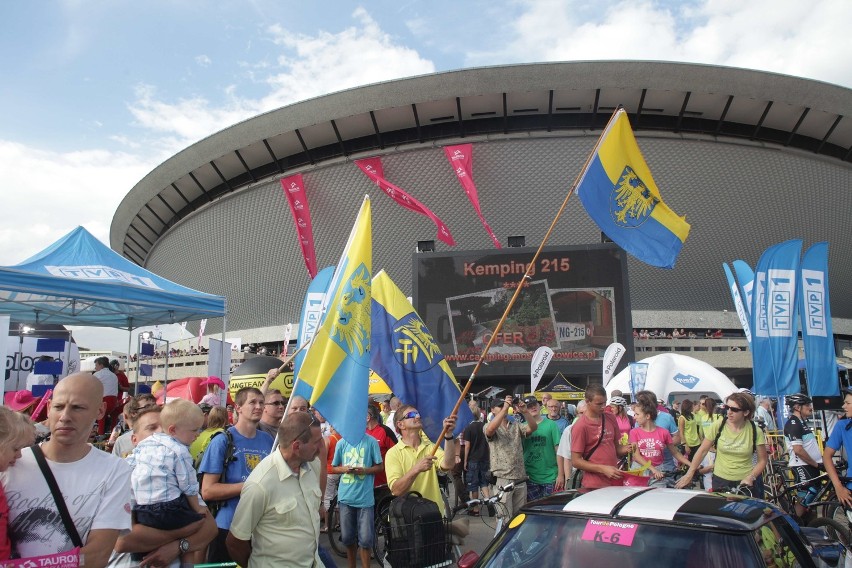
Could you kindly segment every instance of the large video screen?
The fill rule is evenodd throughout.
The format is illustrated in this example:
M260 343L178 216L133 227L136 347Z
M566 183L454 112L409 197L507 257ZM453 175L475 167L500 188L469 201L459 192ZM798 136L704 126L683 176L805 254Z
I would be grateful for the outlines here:
M600 374L602 357L607 346L617 341L626 346L629 355L633 352L625 252L612 243L577 247L545 247L490 349L477 375L484 376L529 375L532 356L538 347L545 345L554 349L554 356L547 370L547 377L561 370L565 374ZM496 328L535 253L534 248L511 248L499 250L481 250L452 253L414 253L414 305L432 333L457 377L463 378L465 371L471 371Z

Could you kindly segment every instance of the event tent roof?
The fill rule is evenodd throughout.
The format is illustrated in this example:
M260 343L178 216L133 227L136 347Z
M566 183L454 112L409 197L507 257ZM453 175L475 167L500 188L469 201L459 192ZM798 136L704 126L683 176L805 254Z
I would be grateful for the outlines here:
M156 275L135 264L108 248L82 227L78 227L39 253L19 264L0 268L0 313L10 314L13 321L128 328L223 316L227 313L225 297L203 293L174 283Z

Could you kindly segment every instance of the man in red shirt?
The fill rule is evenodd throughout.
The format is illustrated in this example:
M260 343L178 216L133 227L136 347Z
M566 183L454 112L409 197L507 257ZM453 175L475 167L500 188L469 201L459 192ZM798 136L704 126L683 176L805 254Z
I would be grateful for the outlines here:
M118 381L118 389L119 393L118 398L120 402L125 395L122 393L127 393L130 397L131 388L128 377L122 369L121 371L121 364L119 360L114 359L110 361L110 369L115 374Z
M629 452L629 446L618 445L619 428L615 416L604 411L606 403L606 393L602 385L591 385L585 390L586 411L573 425L571 431L571 444L572 466L584 472L582 487L592 489L621 484L622 473L617 467L618 459Z
M368 412L366 426L366 433L376 439L379 445L382 462L384 463L386 453L391 447L395 446L398 440L394 436L392 431L382 423L380 410L376 407L372 405L368 405ZM374 487L387 486L387 479L384 470L375 474Z

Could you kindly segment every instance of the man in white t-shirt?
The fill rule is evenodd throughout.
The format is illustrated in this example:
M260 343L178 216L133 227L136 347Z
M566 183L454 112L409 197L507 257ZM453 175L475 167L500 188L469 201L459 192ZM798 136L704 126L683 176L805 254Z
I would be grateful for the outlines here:
M561 435L560 442L557 448L558 481L562 481L562 487L571 489L570 484L573 471L571 459L571 429L572 423L567 426ZM576 406L577 418L585 413L586 407L586 400L581 400Z
M56 378L54 375L44 374L37 374L34 372L30 372L26 379L26 390L32 391L32 387L36 385L54 385L56 382ZM48 355L43 355L39 357L39 362L50 362L54 361L54 358Z
M85 557L86 568L105 566L120 531L130 529L130 468L122 459L92 447L88 442L93 422L103 416L103 393L101 383L89 373L76 373L60 381L55 390L48 411L48 422L52 438L40 445L83 544L81 552ZM8 526L14 552L24 558L67 552L74 547L62 521L50 490L30 448L25 448L15 466L0 474L0 482L4 486L9 507Z
M106 357L99 357L95 359L95 368L94 377L102 383L103 389L103 401L105 405L104 415L98 420L98 433L103 435L107 427L105 423L109 422L109 427L114 426L115 417L115 413L118 403L119 384L117 376L113 373L110 367L110 360Z

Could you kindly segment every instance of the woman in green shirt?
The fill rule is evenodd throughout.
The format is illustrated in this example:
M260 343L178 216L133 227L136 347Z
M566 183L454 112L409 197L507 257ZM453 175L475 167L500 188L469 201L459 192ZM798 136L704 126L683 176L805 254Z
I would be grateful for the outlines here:
M725 407L726 415L721 422L714 422L705 432L705 438L692 458L692 462L688 471L677 483L678 489L689 485L704 456L715 446L716 452L712 485L714 491L724 491L742 485L752 486L757 476L761 475L767 463L767 456L764 433L752 422L755 412L754 398L744 393L733 393L727 398ZM752 455L757 452L757 464L752 466Z
M681 440L685 447L685 453L686 457L690 457L694 455L701 443L701 436L699 430L699 426L697 417L693 413L694 404L691 400L687 399L681 403L681 414L678 419L678 427Z

